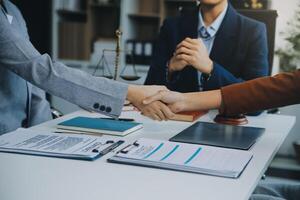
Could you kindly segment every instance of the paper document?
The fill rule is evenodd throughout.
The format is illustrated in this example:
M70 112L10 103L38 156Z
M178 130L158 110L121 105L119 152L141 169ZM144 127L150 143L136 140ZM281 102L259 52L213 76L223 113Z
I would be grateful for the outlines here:
M240 175L252 157L251 153L245 151L221 148L217 147L190 144L186 144L174 142L163 141L147 139L140 139L135 143L122 150L116 155L108 160L114 162L129 163L133 164L150 166L185 171L208 174L213 175L236 178Z
M106 148L110 145L115 142L115 141L110 138L106 137L101 137L86 135L80 135L66 134L35 131L24 129L18 129L17 131L0 136L0 151L3 152L20 153L36 155L41 155L58 157L80 159L92 160L99 157L99 152ZM109 139L112 143L106 143Z

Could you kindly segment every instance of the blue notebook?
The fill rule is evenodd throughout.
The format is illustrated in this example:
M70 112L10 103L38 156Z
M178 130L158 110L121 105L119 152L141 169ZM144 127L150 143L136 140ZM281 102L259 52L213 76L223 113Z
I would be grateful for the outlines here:
M130 122L122 121L107 119L96 118L82 117L76 117L58 124L57 127L60 129L70 130L77 131L81 131L89 133L109 134L110 135L124 136L135 131L140 129L143 127L141 123Z

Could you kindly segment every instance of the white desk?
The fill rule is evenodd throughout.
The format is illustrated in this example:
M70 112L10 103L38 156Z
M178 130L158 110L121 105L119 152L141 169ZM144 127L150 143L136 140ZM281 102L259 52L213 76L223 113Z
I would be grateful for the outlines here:
M275 115L264 115L257 117L248 117L249 122L248 126L266 127L266 131L263 135L250 151L255 155L239 179L233 179L216 177L212 176L141 167L107 163L105 159L113 154L109 154L93 162L42 157L34 156L0 153L0 200L7 200L125 200L159 200L163 199L176 200L186 199L191 200L201 199L208 200L217 200L221 199L232 200L239 200L248 199L263 174L286 137L295 122L295 117ZM134 117L140 122L144 123L143 129L126 137L129 140L134 140L141 137L160 139L168 139L190 125L190 123L178 122L155 122L140 115L134 112L124 112L123 117ZM98 116L100 115L80 111L46 123L33 128L40 130L54 130L55 124L68 118L80 115L91 116ZM203 121L212 121L215 113L211 112L199 120Z

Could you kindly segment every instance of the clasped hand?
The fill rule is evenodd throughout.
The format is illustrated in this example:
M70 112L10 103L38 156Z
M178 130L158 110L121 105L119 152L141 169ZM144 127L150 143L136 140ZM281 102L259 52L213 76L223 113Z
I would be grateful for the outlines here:
M170 59L169 64L169 72L171 73L175 71L179 71L183 70L186 66L192 66L202 73L210 74L212 70L213 66L213 63L209 56L208 52L204 44L201 39L195 39L187 38L177 45L176 49L172 58Z
M165 86L143 86L129 85L128 90L127 99L137 108L141 111L142 114L148 117L159 121L171 119L174 117L175 113L182 111L185 107L184 95L180 93L176 92L169 91Z
M155 120L161 121L164 120L168 120L174 118L175 113L181 112L186 110L186 101L187 103L185 96L181 93L164 90L162 90L155 94L155 95L148 97L144 100L143 101L144 107L142 110L142 114Z

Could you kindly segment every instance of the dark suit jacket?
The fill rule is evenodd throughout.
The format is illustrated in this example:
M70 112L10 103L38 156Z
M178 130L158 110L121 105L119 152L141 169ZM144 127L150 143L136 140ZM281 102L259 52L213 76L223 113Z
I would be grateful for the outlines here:
M217 89L223 86L241 82L263 76L268 75L268 55L266 29L264 24L238 14L230 4L227 12L216 36L210 57L214 62L214 67L211 78L203 85L205 90ZM167 77L168 69L167 64L174 52L177 44L187 37L198 38L198 21L199 7L188 14L184 14L178 17L167 19L165 20L161 29L149 72L145 84L150 85L154 84L159 85L165 85L171 90L182 92L192 92L199 91L197 70L190 66L179 72L175 72L169 81Z
M222 98L222 103L221 114L232 115L243 113L251 112L259 110L273 108L295 104L300 104L300 70L298 70L293 73L284 73L271 77L266 77L260 78L242 83L232 85L221 88Z

